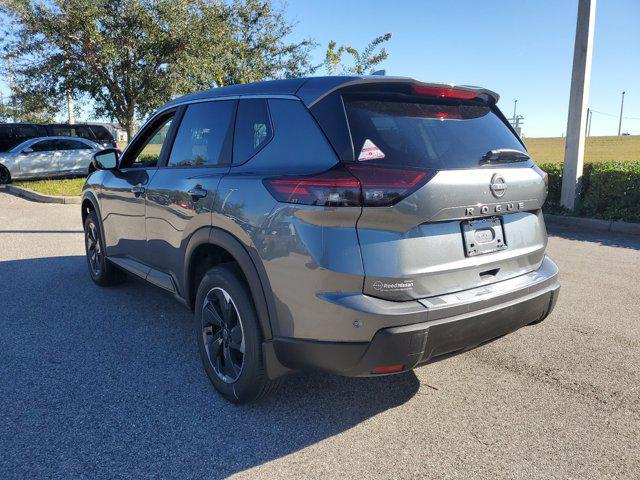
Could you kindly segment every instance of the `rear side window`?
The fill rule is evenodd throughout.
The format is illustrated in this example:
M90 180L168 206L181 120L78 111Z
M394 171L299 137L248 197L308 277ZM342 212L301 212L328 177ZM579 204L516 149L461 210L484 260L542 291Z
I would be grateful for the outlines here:
M105 141L111 142L114 140L112 135L106 127L98 125L90 125L89 127L93 133L96 140L98 141L107 142Z
M90 149L89 146L79 141L63 139L59 139L57 142L57 150L75 150Z
M37 137L42 136L42 130L36 125L14 125L14 130L16 137L20 137L24 139L33 138Z
M484 155L491 150L501 148L523 150L522 144L489 106L476 102L467 104L452 102L448 104L420 100L414 101L372 98L357 96L345 96L344 101L355 153L356 161L392 166L408 166L433 169L447 169L476 168Z
M230 149L231 129L236 103L235 101L215 101L189 105L180 123L168 162L168 166L181 167L215 165L223 164L229 162L228 153Z
M234 134L234 143L233 164L240 164L244 163L252 157L266 145L271 139L273 135L266 99L247 99L239 101Z

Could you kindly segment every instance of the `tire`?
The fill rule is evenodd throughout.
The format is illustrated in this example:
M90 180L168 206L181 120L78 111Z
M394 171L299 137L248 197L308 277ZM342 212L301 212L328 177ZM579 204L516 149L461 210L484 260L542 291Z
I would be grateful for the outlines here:
M104 241L96 213L92 210L86 217L84 226L85 238L85 248L88 270L93 282L100 286L106 286L115 285L123 282L126 278L126 274L106 259L106 251Z
M11 183L11 176L9 171L5 166L0 164L0 185L7 184Z
M272 381L268 378L263 364L262 345L263 339L250 293L232 263L212 268L204 275L197 292L195 310L195 328L199 351L204 368L212 384L221 395L231 402L239 404L254 401L266 396L275 390L280 384L279 380Z

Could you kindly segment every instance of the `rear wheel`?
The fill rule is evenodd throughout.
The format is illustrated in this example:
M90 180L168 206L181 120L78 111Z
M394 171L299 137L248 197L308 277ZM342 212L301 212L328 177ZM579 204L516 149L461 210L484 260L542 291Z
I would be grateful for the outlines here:
M87 216L84 224L86 256L89 272L92 279L95 283L101 286L107 286L117 284L123 282L126 278L126 274L111 263L107 261L103 238L95 212L91 211Z
M263 363L262 350L262 337L253 303L246 287L233 266L226 265L212 268L205 275L199 286L196 299L195 326L199 350L205 371L215 388L228 400L235 403L245 403L264 397L275 389L280 382L268 379Z
M11 182L11 176L9 171L4 165L0 165L0 185L2 185L7 184Z

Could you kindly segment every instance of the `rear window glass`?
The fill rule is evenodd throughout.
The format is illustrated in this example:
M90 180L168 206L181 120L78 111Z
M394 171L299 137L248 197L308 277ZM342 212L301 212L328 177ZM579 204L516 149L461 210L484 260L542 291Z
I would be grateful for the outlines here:
M471 104L443 104L404 100L356 98L345 97L344 101L355 152L356 161L388 165L398 165L437 169L476 168L481 158L491 150L501 148L524 150L522 144L496 114L488 106L477 103Z
M93 125L89 127L94 135L96 140L101 141L113 141L113 136L106 127L102 126L97 126Z

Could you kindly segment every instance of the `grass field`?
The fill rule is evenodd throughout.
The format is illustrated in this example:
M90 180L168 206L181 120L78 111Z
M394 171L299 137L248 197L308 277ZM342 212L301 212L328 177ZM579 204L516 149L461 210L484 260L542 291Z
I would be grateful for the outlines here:
M13 182L13 185L24 187L46 195L65 196L77 196L81 195L82 187L85 181L84 177L80 178L62 179L51 179L27 181L17 181Z
M640 161L640 135L633 136L610 136L588 137L586 141L585 152L585 163L596 163L606 161ZM559 163L563 161L565 145L565 138L555 137L551 138L525 138L524 141L531 156L538 163L556 162Z

